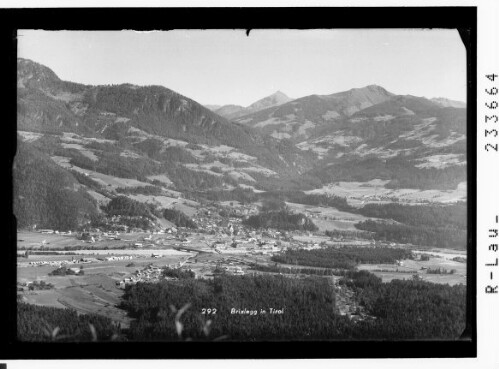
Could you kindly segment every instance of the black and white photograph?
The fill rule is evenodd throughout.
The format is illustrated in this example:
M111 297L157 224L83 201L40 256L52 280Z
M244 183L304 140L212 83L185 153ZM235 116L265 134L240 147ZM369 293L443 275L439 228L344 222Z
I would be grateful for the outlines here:
M467 67L466 48L458 28L337 29L180 29L165 31L96 31L21 29L17 30L17 149L13 166L13 207L17 225L17 339L21 342L231 342L467 340L468 278L468 196Z

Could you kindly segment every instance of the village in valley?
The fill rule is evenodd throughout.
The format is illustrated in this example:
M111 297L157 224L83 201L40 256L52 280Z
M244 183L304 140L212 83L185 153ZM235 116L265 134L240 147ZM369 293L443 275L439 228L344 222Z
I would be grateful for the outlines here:
M255 229L242 224L243 217L258 213L258 204L242 204L236 201L187 208L198 228L194 229L172 226L165 228L158 227L153 231L138 230L110 231L93 228L82 231L62 231L47 229L24 231L18 231L18 293L23 301L48 306L72 308L84 313L98 313L118 321L125 325L129 324L129 318L118 307L120 297L126 287L144 282L152 283L175 278L165 275L164 270L192 271L194 278L208 279L221 274L236 275L279 274L294 278L303 278L307 276L303 269L325 269L291 264L279 264L279 271L271 271L277 264L271 258L289 250L318 250L326 248L340 248L346 245L369 248L399 248L400 244L357 238L352 224L358 220L359 215L336 211L334 218L330 213L332 209L288 203L289 207L303 212L318 224L326 224L328 228L341 230L340 235L330 237L319 231L281 231L274 229ZM422 248L412 245L401 245L412 250L414 258L386 264L362 264L358 266L359 270L369 270L386 281L394 279L416 279L449 284L466 283L466 252L458 250ZM367 316L355 300L353 292L345 286L337 285L340 278L330 275L331 283L336 286L338 312L357 320ZM447 274L427 274L428 268L438 268L454 271ZM228 208L232 209L233 217L223 217L218 214ZM57 270L65 270L62 276Z

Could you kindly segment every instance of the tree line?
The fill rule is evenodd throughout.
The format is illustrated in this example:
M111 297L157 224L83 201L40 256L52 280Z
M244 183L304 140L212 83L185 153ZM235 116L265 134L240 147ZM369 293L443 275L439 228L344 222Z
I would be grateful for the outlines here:
M409 225L418 226L424 226L452 228L462 229L467 227L467 204L461 201L454 204L444 205L405 205L396 203L382 204L367 204L360 208L357 212L367 217L372 217L390 219Z
M384 247L382 248L346 246L337 248L328 248L308 250L298 249L300 250L287 250L286 252L278 254L272 256L272 261L284 264L291 264L327 268L337 268L352 269L359 264L369 264L394 263L398 260L413 258L412 251L400 248L392 248Z
M414 226L403 224L394 224L383 222L378 222L370 220L366 220L355 224L355 227L360 230L372 232L374 239L381 241L387 241L403 243L408 243L416 245L460 249L466 249L467 245L467 231L464 229L423 226Z

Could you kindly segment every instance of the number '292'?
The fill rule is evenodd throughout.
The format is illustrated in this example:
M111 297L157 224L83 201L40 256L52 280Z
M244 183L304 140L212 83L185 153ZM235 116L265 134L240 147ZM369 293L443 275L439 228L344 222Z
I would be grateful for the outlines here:
M499 105L497 99L492 101L486 101L485 106L487 109L485 116L485 123L497 123L499 118L496 114L494 114ZM485 128L485 138L490 139L497 138L498 134L498 130L490 126ZM499 92L497 86L492 86L489 88L485 88L485 93L492 98L492 96L496 96ZM485 151L493 151L498 152L498 143L485 143ZM497 74L489 74L484 76L492 82L495 82L495 79L499 77Z

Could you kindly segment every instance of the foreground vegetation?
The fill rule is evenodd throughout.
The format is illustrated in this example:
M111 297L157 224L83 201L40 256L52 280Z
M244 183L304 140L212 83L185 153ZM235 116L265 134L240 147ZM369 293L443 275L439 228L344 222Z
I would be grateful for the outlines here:
M138 284L125 291L123 306L135 320L130 325L129 340L170 340L190 338L200 340L224 337L234 340L270 340L328 338L340 318L334 314L335 304L333 289L325 279L311 278L303 280L291 279L280 276L231 276L223 275L212 280L183 279L178 281L161 282L157 284ZM174 324L179 308L185 308L181 317L183 330L179 333ZM232 308L257 312L254 314L231 314ZM202 308L216 309L216 314L202 315ZM284 309L284 313L277 315L271 313L269 308ZM261 309L266 310L266 314L261 314ZM177 308L172 310L171 304Z
M462 285L452 286L412 280L393 280L388 283L382 283L381 279L366 271L349 272L343 280L343 284L352 286L359 302L369 313L376 317L376 320L367 320L357 324L354 330L356 337L376 339L437 339L441 338L456 339L462 334L465 327L466 301L466 286Z
M123 306L137 320L130 325L129 340L170 340L191 338L195 340L216 339L255 341L259 340L358 339L457 339L464 329L466 305L466 287L462 285L452 286L435 284L427 282L395 280L389 283L382 283L381 279L366 271L346 272L340 283L354 290L358 302L372 318L356 322L336 313L334 288L329 282L331 278L309 277L305 279L292 279L277 275L259 276L220 276L213 280L188 280L163 282L155 285L139 284L127 290ZM230 314L232 308L258 311L255 315ZM207 316L200 313L203 307L217 308L216 314ZM283 314L269 315L269 307L285 309ZM175 319L183 324L181 332L175 328ZM185 307L180 318L178 309L173 309L169 306ZM265 309L268 314L261 314L259 309Z
M119 338L120 331L120 327L108 318L97 315L80 315L74 310L39 306L23 303L18 303L17 308L17 336L20 341L47 341L70 342L93 341L93 340L106 341Z
M221 275L212 280L195 279L188 273L177 276L179 280L165 280L157 284L141 283L127 288L121 305L133 319L129 329L122 329L106 318L93 315L79 315L72 310L44 307L18 303L18 339L25 341L83 341L96 340L103 341L121 339L132 341L217 340L252 341L284 340L377 339L397 340L402 339L458 339L465 326L466 300L466 285L451 286L413 280L394 280L388 283L382 283L381 279L366 271L345 271L339 282L340 287L353 290L356 302L365 310L364 319L352 320L337 313L335 288L331 282L331 277L316 276L299 279L276 275L254 276L239 276ZM283 311L274 315L270 308Z

